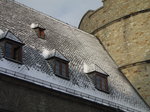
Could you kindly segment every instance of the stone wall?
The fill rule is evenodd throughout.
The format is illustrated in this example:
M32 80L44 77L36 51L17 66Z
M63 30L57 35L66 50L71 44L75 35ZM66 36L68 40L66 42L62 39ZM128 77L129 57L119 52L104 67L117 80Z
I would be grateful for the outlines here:
M134 87L136 87L137 91L139 91L140 95L143 96L143 97L147 102L150 106L150 63L139 63L139 64L132 66L132 65L128 67L122 68L121 69L124 74L125 74L128 79L130 79L130 80Z
M87 32L91 33L93 32L104 25L105 25L117 19L126 16L124 15L128 15L139 11L149 9L150 7L150 1L148 0L104 0L104 6L98 9L92 13L86 13L87 16L86 17L88 16L88 19L84 18L81 20L84 20L83 22L81 21L79 27L79 29L81 29ZM86 22L86 26L85 24Z
M150 12L146 12L148 13L144 13L133 16L127 19L123 19L112 24L100 30L96 33L95 34L101 41L105 47L109 52L109 53L118 65L119 67L124 66L129 64L134 63L141 61L148 60L150 59Z
M150 52L150 0L104 0L104 6L101 8L91 13L88 13L83 17L79 26L79 28L89 33L91 33L95 35L100 41L113 59L121 70L126 76L132 84L147 102L150 106L150 85L149 87L150 79L150 71L146 69L149 68ZM147 64L144 63L146 62ZM139 71L141 72L136 72Z

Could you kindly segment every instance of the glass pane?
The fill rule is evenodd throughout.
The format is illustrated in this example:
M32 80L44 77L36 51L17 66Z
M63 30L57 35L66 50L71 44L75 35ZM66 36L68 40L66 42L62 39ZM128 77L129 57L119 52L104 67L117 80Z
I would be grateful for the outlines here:
M42 38L46 37L45 36L45 34L43 30L42 29L39 33L39 36Z
M6 43L5 50L5 56L9 58L12 58L12 52L11 54L12 49L12 45L8 43Z
M67 65L63 63L62 64L62 75L66 77L67 75Z
M57 60L56 62L55 69L55 73L58 75L60 75L60 64Z
M102 78L102 90L106 90L106 79L104 78Z
M101 83L101 80L100 76L96 76L96 87L99 89L101 89L101 85L100 87Z
M18 60L19 62L20 56L20 47L16 47L18 48L14 48L14 54L13 59Z

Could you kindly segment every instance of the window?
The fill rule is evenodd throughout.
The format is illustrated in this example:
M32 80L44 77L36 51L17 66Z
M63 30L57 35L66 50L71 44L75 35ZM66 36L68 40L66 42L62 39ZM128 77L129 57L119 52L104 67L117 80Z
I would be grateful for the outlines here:
M8 58L12 58L11 53L12 48L13 48L12 44L6 43L5 48L5 56Z
M45 59L48 61L49 65L53 68L54 74L62 78L69 80L69 60L62 54L55 49L53 49Z
M67 77L67 73L68 75L67 70L67 64L62 63L61 65L62 69L62 76Z
M65 78L69 78L68 71L68 63L65 62L61 60L56 60L55 65L55 74L58 76Z
M30 27L33 29L34 29L34 30L39 38L40 38L44 39L45 37L45 32L44 31L46 30L41 24L37 23L32 23Z
M60 63L57 61L56 60L55 71L56 75L60 75Z
M38 37L44 39L45 38L45 34L44 30L46 29L39 28L39 27L35 29L35 33L36 32Z
M39 29L39 33L38 37L41 38L45 39L43 38L45 38L45 34L43 29Z
M9 59L19 62L22 62L22 47L19 45L15 43L11 42L6 42L5 45L5 56L8 60Z
M96 74L95 77L95 85L97 89L105 92L108 92L108 85L107 76L104 76L100 74Z

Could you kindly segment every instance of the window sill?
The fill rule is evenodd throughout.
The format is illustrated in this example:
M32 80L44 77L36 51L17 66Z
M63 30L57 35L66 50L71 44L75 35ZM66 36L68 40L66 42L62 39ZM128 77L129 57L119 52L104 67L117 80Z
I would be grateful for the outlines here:
M22 63L24 62L20 61L6 57L4 55L4 58L10 61L12 61L19 64L24 64Z
M61 75L55 74L57 76L64 79L69 81L70 80L69 76L67 77Z
M103 92L107 93L108 95L109 93L109 91L100 89L96 87L97 90Z

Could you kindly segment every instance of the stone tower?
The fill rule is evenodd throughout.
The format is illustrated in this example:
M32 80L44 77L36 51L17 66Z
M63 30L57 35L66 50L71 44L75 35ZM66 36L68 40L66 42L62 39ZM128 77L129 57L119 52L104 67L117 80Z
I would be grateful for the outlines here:
M150 106L150 0L103 0L104 4L103 7L100 8L95 11L89 11L85 14L80 23L79 28L83 30L96 36L100 41L100 42L104 47L116 63L118 67L125 75L129 80L135 88Z

